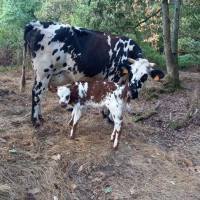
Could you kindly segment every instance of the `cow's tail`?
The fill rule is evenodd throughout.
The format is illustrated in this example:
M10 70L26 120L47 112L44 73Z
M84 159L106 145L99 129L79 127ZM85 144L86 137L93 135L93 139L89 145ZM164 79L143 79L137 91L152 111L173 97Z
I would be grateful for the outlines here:
M29 51L28 43L29 41L28 37L29 33L33 28L33 27L30 23L26 25L24 29L24 39L23 37L24 41L23 52L22 69L22 73L21 77L20 90L22 93L25 89L26 82L25 73L25 69L26 59L27 51Z
M22 71L20 85L20 92L24 92L26 83L25 72L25 65L27 50L27 42L25 41L23 49L23 56L22 60L23 58L22 63Z

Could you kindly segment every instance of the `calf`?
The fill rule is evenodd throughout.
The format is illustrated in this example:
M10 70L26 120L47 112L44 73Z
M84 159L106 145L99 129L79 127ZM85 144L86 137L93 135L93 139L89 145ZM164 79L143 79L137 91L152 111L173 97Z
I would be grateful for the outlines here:
M95 81L91 82L77 82L68 87L66 86L62 86L58 87L57 93L59 97L59 102L62 107L66 107L69 104L74 104L73 110L69 124L72 126L70 134L70 138L74 137L76 127L79 120L82 114L83 107L91 107L95 108L100 107L106 107L109 111L114 123L114 127L113 131L111 135L111 141L113 141L113 148L117 148L122 124L122 113L124 106L129 99L130 95L129 89L127 84L120 86L113 82L103 81L105 82L99 81Z
M70 136L72 139L78 120L80 119L83 107L87 106L98 107L106 107L109 111L114 123L114 129L111 135L111 140L114 141L113 146L115 148L117 147L122 123L122 113L124 106L129 100L133 98L133 91L137 98L140 89L149 76L155 79L156 78L162 77L165 75L159 70L153 69L150 63L145 59L139 59L137 60L129 59L130 63L132 63L130 66L132 74L129 75L127 83L120 85L113 82L105 81L82 82L78 82L74 83L69 87L63 86L58 87L57 93L60 99L59 103L63 106L65 106L68 104L74 104L74 108L72 114L70 125L72 125ZM129 84L131 80L132 84Z

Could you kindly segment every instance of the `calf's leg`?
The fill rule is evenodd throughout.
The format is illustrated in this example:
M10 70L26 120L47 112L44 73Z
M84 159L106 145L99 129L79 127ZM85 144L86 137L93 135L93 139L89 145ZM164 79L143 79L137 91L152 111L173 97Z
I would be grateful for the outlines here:
M77 103L74 107L73 109L72 116L70 120L69 125L73 125L72 126L70 133L70 137L72 140L75 136L75 133L78 122L81 117L82 109L82 105L81 107L80 103Z
M122 120L121 122L118 118L117 120L114 120L114 129L111 135L111 141L113 141L113 148L116 149L118 147L120 134L121 132Z
M109 108L111 114L114 122L114 127L113 131L111 135L111 141L113 141L113 148L116 149L118 147L120 134L121 133L122 119L122 110L120 106L119 105L117 109L117 107L113 108Z

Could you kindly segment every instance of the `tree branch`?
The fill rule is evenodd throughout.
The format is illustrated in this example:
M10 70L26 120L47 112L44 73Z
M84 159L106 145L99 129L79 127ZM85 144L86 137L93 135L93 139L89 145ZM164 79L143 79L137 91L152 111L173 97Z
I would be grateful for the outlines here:
M160 13L161 9L160 7L160 9L156 11L156 12L151 14L151 15L147 17L136 25L134 28L134 29L138 27L142 24L149 20L151 18L155 16L159 13Z

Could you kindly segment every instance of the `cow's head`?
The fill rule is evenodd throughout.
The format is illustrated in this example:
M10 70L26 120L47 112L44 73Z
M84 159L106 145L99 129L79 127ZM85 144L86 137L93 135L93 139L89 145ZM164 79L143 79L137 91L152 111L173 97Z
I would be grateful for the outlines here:
M62 107L66 107L68 104L70 100L70 96L71 92L69 88L65 86L60 86L59 88L58 86L57 93L57 94L59 98L59 103Z
M159 80L163 78L164 77L164 73L160 70L156 69L153 68L155 64L154 63L150 63L147 59L139 58L138 60L134 60L129 58L128 60L130 63L129 67L130 66L128 70L124 69L125 70L123 71L128 73L129 85L131 93L132 98L134 99L138 97L138 93L143 83L147 80L148 76L149 76L155 80Z

